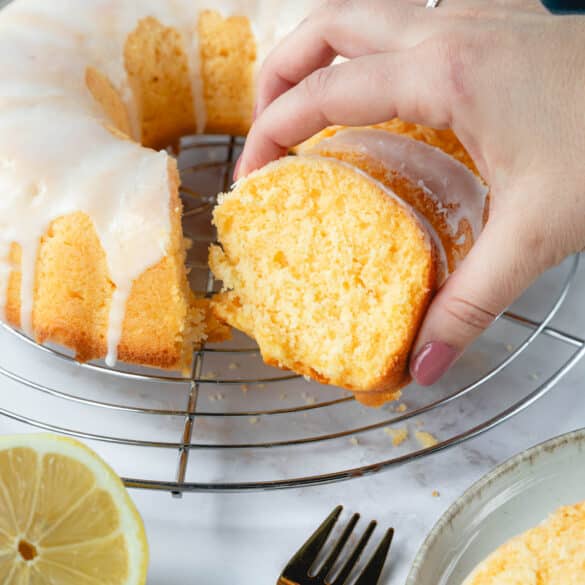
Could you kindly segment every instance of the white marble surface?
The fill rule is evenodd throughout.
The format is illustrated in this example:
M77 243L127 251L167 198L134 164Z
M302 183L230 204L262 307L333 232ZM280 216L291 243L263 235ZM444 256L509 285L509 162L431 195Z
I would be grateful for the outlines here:
M383 527L394 525L397 535L381 583L388 585L403 585L415 552L434 522L458 495L494 465L529 446L563 432L585 426L585 363L579 364L544 398L505 424L462 445L382 473L337 484L275 492L220 494L186 494L183 499L173 499L169 494L135 490L131 493L145 520L151 547L150 585L198 584L211 585L269 585L274 583L284 563L327 513L339 502L346 507L345 515L359 511L365 520L377 519ZM76 407L69 413L68 402L27 390L21 385L1 379L0 407L48 422L94 432L108 421L109 431L127 436L136 424L139 433L143 418L114 421L114 413L101 414L101 410ZM209 472L214 478L253 477L261 471L273 478L303 472L303 464L288 450L276 457L266 450L253 455L243 452L224 458L215 450L206 458L193 458L188 479L195 481ZM0 364L16 369L34 379L55 379L54 385L78 393L88 392L92 382L78 369L68 372L65 364L49 356L48 363L36 348L27 348L11 335L0 336ZM158 451L127 450L99 442L90 442L120 473L172 477L176 463L176 453L165 451L165 457L158 460ZM557 343L535 348L533 354L508 378L499 376L492 392L496 405L523 384L535 388L555 366ZM322 451L319 445L306 451L308 470L315 469L315 456L321 456L324 471L380 459L379 444L361 438L357 448L343 439L343 446ZM454 430L465 430L467 420L475 421L495 406L484 389L468 406L427 414L423 426L434 431L443 440ZM580 270L576 284L556 324L575 333L585 330L585 311L580 307L585 280L585 270ZM489 334L467 357L453 379L458 380L467 368L483 370L491 352L498 351L505 340L490 340ZM183 419L147 428L146 436L157 439L177 440ZM102 399L113 400L121 393L127 402L130 391L108 380L106 386L100 390ZM29 432L30 427L0 416L0 433ZM206 436L235 438L225 430L202 426L196 441L204 441ZM528 299L537 313L540 299L549 289L546 279ZM276 397L259 393L243 398L256 405ZM271 436L274 431L260 423L248 426L261 436ZM327 428L326 415L318 414L301 431L312 430L321 420ZM175 403L171 392L161 404L180 405L185 397L182 392ZM410 404L412 396L425 396L419 389L412 389L403 400ZM134 397L147 403L153 397L141 390ZM242 398L225 389L225 401ZM382 431L375 431L375 440L389 441ZM216 407L217 401L206 401L201 407ZM394 454L387 441L383 455ZM277 432L287 433L285 418ZM414 421L406 422L412 433L417 427ZM364 410L353 405L352 417ZM294 387L291 381L276 391ZM307 385L312 394L322 389ZM432 497L433 490L440 491L440 497Z

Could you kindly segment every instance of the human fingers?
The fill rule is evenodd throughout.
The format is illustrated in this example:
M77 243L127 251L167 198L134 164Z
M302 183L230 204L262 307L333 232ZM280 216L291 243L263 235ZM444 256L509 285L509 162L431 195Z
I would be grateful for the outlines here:
M421 0L361 0L357 1L339 0L330 0L314 11L272 51L265 61L259 74L256 110L258 115L276 98L316 70L330 64L337 55L349 58L407 48L424 40L437 26L437 20L421 7Z
M398 117L438 128L449 126L452 84L448 73L444 69L440 50L429 50L422 46L408 51L370 55L317 70L277 99L257 118L250 131L240 162L238 176L243 176L284 154L289 148L305 140L317 132L332 124L367 125Z
M450 277L432 301L419 332L412 354L410 367L412 376L419 384L430 385L436 382L451 366L463 352L494 320L504 310L549 266L555 254L545 248L553 244L545 238L538 237L538 225L525 226L518 215L501 221L489 222L482 234L464 261Z

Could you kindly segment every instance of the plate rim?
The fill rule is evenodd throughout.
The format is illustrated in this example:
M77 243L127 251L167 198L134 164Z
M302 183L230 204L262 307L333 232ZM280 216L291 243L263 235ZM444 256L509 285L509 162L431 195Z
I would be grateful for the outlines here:
M490 470L463 492L447 509L435 523L416 553L406 580L405 585L418 585L419 578L429 551L435 544L437 540L442 534L446 526L452 522L471 502L477 494L523 463L530 459L534 461L545 453L551 453L568 444L585 442L585 426L540 442L510 457Z

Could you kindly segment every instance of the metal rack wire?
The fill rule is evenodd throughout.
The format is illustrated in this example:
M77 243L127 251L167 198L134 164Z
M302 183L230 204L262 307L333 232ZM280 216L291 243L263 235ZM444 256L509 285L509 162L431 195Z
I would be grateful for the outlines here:
M564 274L555 276L556 291L539 304L540 315L535 318L509 311L498 321L516 332L514 347L482 366L480 375L472 368L471 375L448 382L441 394L411 393L419 397L407 411L389 408L367 413L346 393L331 389L327 392L315 388L318 398L289 404L278 400L276 388L296 387L306 383L295 375L262 366L257 348L242 337L232 344L206 346L195 352L191 375L187 378L172 373L120 366L112 370L101 363L79 364L63 349L39 345L5 324L2 329L18 347L27 349L44 358L51 369L69 368L80 385L72 391L69 381L49 385L44 374L32 375L11 365L10 360L0 361L0 375L36 395L42 395L52 403L68 404L78 410L80 418L98 412L105 416L146 416L165 421L169 419L181 421L176 439L151 437L155 425L150 425L147 438L138 438L101 428L96 432L75 425L31 415L26 411L0 402L0 414L20 423L78 438L130 448L137 460L147 460L154 449L172 453L176 460L172 477L127 476L124 480L129 487L166 490L178 495L187 491L241 491L278 489L322 484L365 475L421 458L474 437L509 419L544 395L575 365L585 352L585 340L551 325L563 305L578 267L579 258L575 257L561 269ZM216 191L228 190L234 161L241 147L241 140L231 137L192 137L184 140L179 160L183 183L184 231L194 243L188 258L193 288L209 295L218 287L206 265L206 250L213 238L210 217ZM425 447L412 444L391 456L366 441L357 463L339 464L332 470L304 469L304 455L290 476L287 470L274 473L275 477L254 476L254 465L248 465L246 472L252 479L228 478L196 479L205 464L199 461L194 469L190 462L193 454L231 454L230 465L238 466L238 457L246 456L255 464L254 453L284 452L287 460L294 461L294 449L316 450L326 444L326 456L347 452L347 439L370 436L381 429L442 419L446 436L433 445ZM500 404L500 396L495 396L496 409L480 417L474 401L484 399L478 389L501 386L506 372L518 365L520 372L527 367L521 361L536 343L544 339L562 349L545 379L532 382L513 396L509 404ZM84 391L85 375L107 385L113 380L139 390L146 384L155 384L159 396L169 386L180 392L184 406L150 406L137 394L127 401L107 400ZM257 407L255 400L239 400L234 408L231 403L232 394L216 409L201 406L202 387L210 400L212 389L247 390L248 384L257 387L270 386ZM243 421L257 419L278 421L274 430L265 437L250 433ZM254 363L253 372L231 376L233 359L244 357ZM215 441L205 439L213 421L219 422L223 429ZM304 421L309 414L320 419L331 417L330 425L309 426ZM464 413L468 422L455 427L449 409ZM209 359L220 371L211 377L203 371ZM288 434L283 430L301 420L299 433ZM196 474L195 479L188 479L189 472Z

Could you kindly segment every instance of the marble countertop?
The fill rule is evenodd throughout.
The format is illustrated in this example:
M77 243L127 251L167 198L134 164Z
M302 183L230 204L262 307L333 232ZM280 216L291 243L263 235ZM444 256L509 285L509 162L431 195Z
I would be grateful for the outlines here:
M482 435L450 449L374 475L330 485L280 491L245 493L189 493L179 500L167 493L132 489L131 494L145 521L151 549L149 585L201 584L208 585L269 585L274 583L285 562L336 504L344 504L344 518L357 511L362 515L361 529L371 519L376 519L382 527L393 526L397 533L381 583L385 585L403 585L415 553L437 519L464 490L498 463L532 445L559 434L585 426L585 363L581 362L545 396L511 420ZM471 401L469 407L427 414L423 428L431 430L441 439L466 428L466 421L475 421L522 385L535 389L575 348L564 348L565 353L556 355L557 342L533 343L532 354L507 377L498 377L492 391ZM69 415L59 399L31 394L21 385L2 380L0 407L52 423L93 432L99 412L76 409ZM63 376L60 385L81 392L87 381L79 371L61 373L65 366L53 359L47 366L38 348L27 348L12 336L0 336L0 365L20 363L29 377L44 375L45 382L49 371ZM268 451L252 457L244 452L221 462L225 469L212 471L214 478L234 472L245 475L248 468L255 472L265 463L276 475L285 474L291 465L302 472L304 465L286 451L276 460ZM89 441L120 473L145 475L159 465L155 450L137 455L104 443ZM571 293L554 325L577 334L585 330L585 312L581 307L585 280L585 270L580 269ZM467 369L485 369L486 355L513 350L503 329L490 340L489 335L472 351L454 375L459 379ZM347 460L349 448L357 449L357 461L369 462L379 456L376 445L360 440L358 447L344 443L344 450L323 452L324 471L354 463ZM214 451L209 459L195 458L191 463L192 478L204 474L218 462ZM0 433L30 432L31 426L0 416ZM545 280L528 299L538 313L542 296L551 293ZM214 385L204 406L210 409L217 406L218 392L229 392ZM195 439L228 431L203 426ZM406 390L404 402L410 405L424 390ZM106 389L108 399L125 390L111 385ZM171 476L177 459L174 453L168 470ZM273 432L247 423L256 432ZM307 458L308 471L314 470L314 460ZM381 441L390 439L380 431L375 436ZM406 421L412 433L417 427L414 421ZM279 391L290 389L292 383L284 382ZM306 386L313 396L319 387ZM129 423L125 424L115 432L124 433ZM552 274L551 283L558 281L558 274ZM37 367L30 368L32 354ZM138 393L146 401L153 397ZM180 419L172 429L180 430ZM319 424L318 418L306 424ZM491 392L493 401L485 398Z

